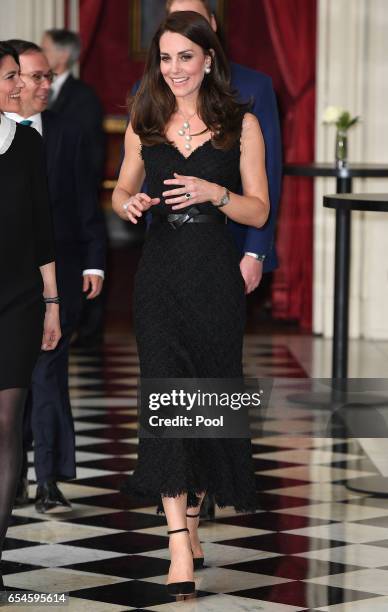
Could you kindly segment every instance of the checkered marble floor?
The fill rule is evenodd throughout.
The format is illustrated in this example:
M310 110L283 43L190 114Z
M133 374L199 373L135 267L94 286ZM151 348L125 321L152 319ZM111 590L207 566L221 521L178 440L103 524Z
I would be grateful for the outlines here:
M315 436L314 422L322 417L306 406L284 414L275 410L253 444L260 510L254 514L235 514L231 508L216 511L216 520L201 523L201 535L207 566L196 573L196 598L176 603L169 598L163 585L169 567L165 517L156 514L153 500L130 498L117 491L135 465L138 441L136 427L136 384L139 371L134 341L130 340L124 344L107 344L101 353L73 351L70 366L71 395L77 435L77 480L60 486L73 505L72 512L47 516L37 514L33 504L14 511L7 537L2 566L5 584L12 589L42 592L66 592L70 594L69 611L121 611L130 610L228 612L325 612L388 612L388 501L349 491L346 484L356 477L376 474L377 470L356 440ZM284 344L248 335L245 350L246 374L261 377L305 378L305 372ZM35 492L33 483L30 488L31 499ZM30 482L35 478L30 468ZM31 606L31 610L48 609Z

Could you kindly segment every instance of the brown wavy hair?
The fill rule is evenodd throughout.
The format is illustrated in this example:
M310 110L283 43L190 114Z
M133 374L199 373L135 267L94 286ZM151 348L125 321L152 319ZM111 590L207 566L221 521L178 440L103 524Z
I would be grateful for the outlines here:
M144 145L150 145L168 142L165 133L165 128L176 109L176 98L162 76L160 68L160 53L159 42L162 35L166 32L178 33L200 46L205 54L212 57L211 74L205 74L199 92L197 113L211 132L214 146L221 149L230 149L240 136L243 116L250 106L237 101L237 94L230 86L230 71L228 62L218 38L205 18L196 12L188 11L172 12L160 26L153 38L147 57L144 74L139 88L135 96L129 102L129 110L133 129Z

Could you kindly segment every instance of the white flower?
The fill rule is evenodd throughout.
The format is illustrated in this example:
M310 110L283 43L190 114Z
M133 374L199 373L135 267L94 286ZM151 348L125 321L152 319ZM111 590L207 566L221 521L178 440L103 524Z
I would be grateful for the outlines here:
M323 122L325 123L334 124L338 122L340 118L340 116L344 113L344 109L340 107L334 106L328 106L325 110L323 116Z

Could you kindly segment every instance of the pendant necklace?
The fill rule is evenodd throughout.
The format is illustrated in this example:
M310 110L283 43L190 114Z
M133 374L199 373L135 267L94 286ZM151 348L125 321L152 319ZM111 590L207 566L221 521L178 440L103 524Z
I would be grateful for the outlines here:
M198 114L196 112L188 118L186 119L182 112L178 110L177 112L182 115L185 120L182 126L178 131L178 134L185 139L185 144L184 146L187 151L190 151L192 148L191 143L193 135L194 136L202 135L209 130L206 127L203 131L193 134L190 133L190 121Z

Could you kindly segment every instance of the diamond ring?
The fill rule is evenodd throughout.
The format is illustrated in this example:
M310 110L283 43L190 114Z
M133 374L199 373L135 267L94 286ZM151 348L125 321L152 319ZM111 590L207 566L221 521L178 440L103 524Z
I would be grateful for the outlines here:
M188 192L187 192L184 197L188 200L190 200L192 198L192 194Z

